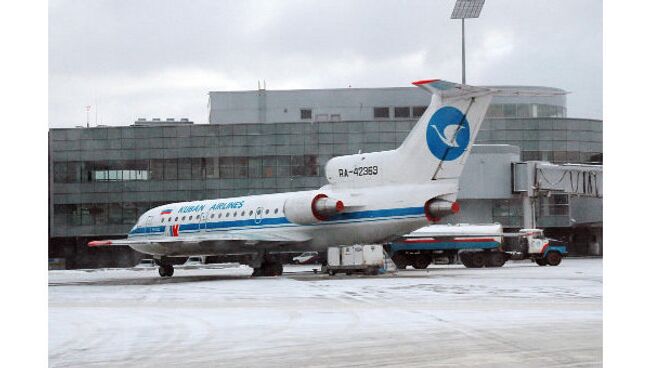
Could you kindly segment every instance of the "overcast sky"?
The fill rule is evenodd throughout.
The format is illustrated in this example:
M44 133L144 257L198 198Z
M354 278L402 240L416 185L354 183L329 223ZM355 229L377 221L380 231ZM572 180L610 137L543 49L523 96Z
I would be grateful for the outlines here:
M455 0L363 1L346 0L336 1L241 1L177 1L165 0L141 1L49 0L49 123L51 127L67 127L86 124L85 105L91 105L90 121L111 125L128 125L138 117L189 118L196 123L207 123L208 91L257 89L257 80L266 80L268 89L408 86L411 81L434 77L460 82L461 70L460 21L449 19ZM570 117L602 118L602 2L595 0L486 0L480 19L466 20L467 66L467 83L482 85L536 85L558 87L568 91L568 113Z

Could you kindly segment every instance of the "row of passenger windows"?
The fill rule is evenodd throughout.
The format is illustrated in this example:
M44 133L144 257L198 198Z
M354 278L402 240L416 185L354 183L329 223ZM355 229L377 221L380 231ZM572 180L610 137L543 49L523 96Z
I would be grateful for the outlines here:
M216 214L212 213L209 218L212 219L216 218L218 219L223 218L228 218L232 216L234 218L239 216L242 217L246 216L246 212L245 210L240 213L237 211L232 212L220 213ZM185 216L180 217L181 222L187 220L192 222L193 218L198 222L203 214L199 215L195 215ZM171 216L167 218L161 218L161 223L164 223L165 221L169 222L173 221ZM253 209L248 212L248 216L252 217L254 213ZM278 208L273 209L273 214L278 214L279 210ZM267 209L263 212L266 215L270 214L271 210ZM262 211L259 209L256 211L257 215L261 215ZM173 219L174 222L180 221L178 216Z

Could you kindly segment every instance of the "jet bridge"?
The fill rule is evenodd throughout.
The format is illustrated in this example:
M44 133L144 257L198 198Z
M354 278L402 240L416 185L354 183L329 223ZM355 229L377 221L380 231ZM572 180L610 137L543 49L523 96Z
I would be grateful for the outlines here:
M551 193L565 193L571 195L602 198L602 182L603 178L602 165L572 164L555 164L543 161L530 161L512 164L512 192L522 194L522 200L524 223L525 228L536 228L534 198Z

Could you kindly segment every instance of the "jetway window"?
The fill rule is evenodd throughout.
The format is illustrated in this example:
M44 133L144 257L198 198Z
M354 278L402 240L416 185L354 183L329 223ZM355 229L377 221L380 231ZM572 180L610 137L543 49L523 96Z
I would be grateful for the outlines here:
M569 199L568 194L564 193L555 193L548 196L542 196L540 200L539 213L538 215L543 216L569 216Z

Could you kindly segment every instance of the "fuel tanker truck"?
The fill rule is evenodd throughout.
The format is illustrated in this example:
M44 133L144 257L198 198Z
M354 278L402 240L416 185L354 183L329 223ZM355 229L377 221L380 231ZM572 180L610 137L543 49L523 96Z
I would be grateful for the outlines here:
M453 264L458 260L466 267L470 268L493 267L501 267L510 259L530 259L540 266L556 266L560 264L563 256L567 254L566 246L553 239L545 237L542 229L522 229L517 232L504 233L502 225L496 223L488 224L433 225L419 229L395 241L385 245L385 249L400 270L410 266L416 269L426 269L432 262Z

